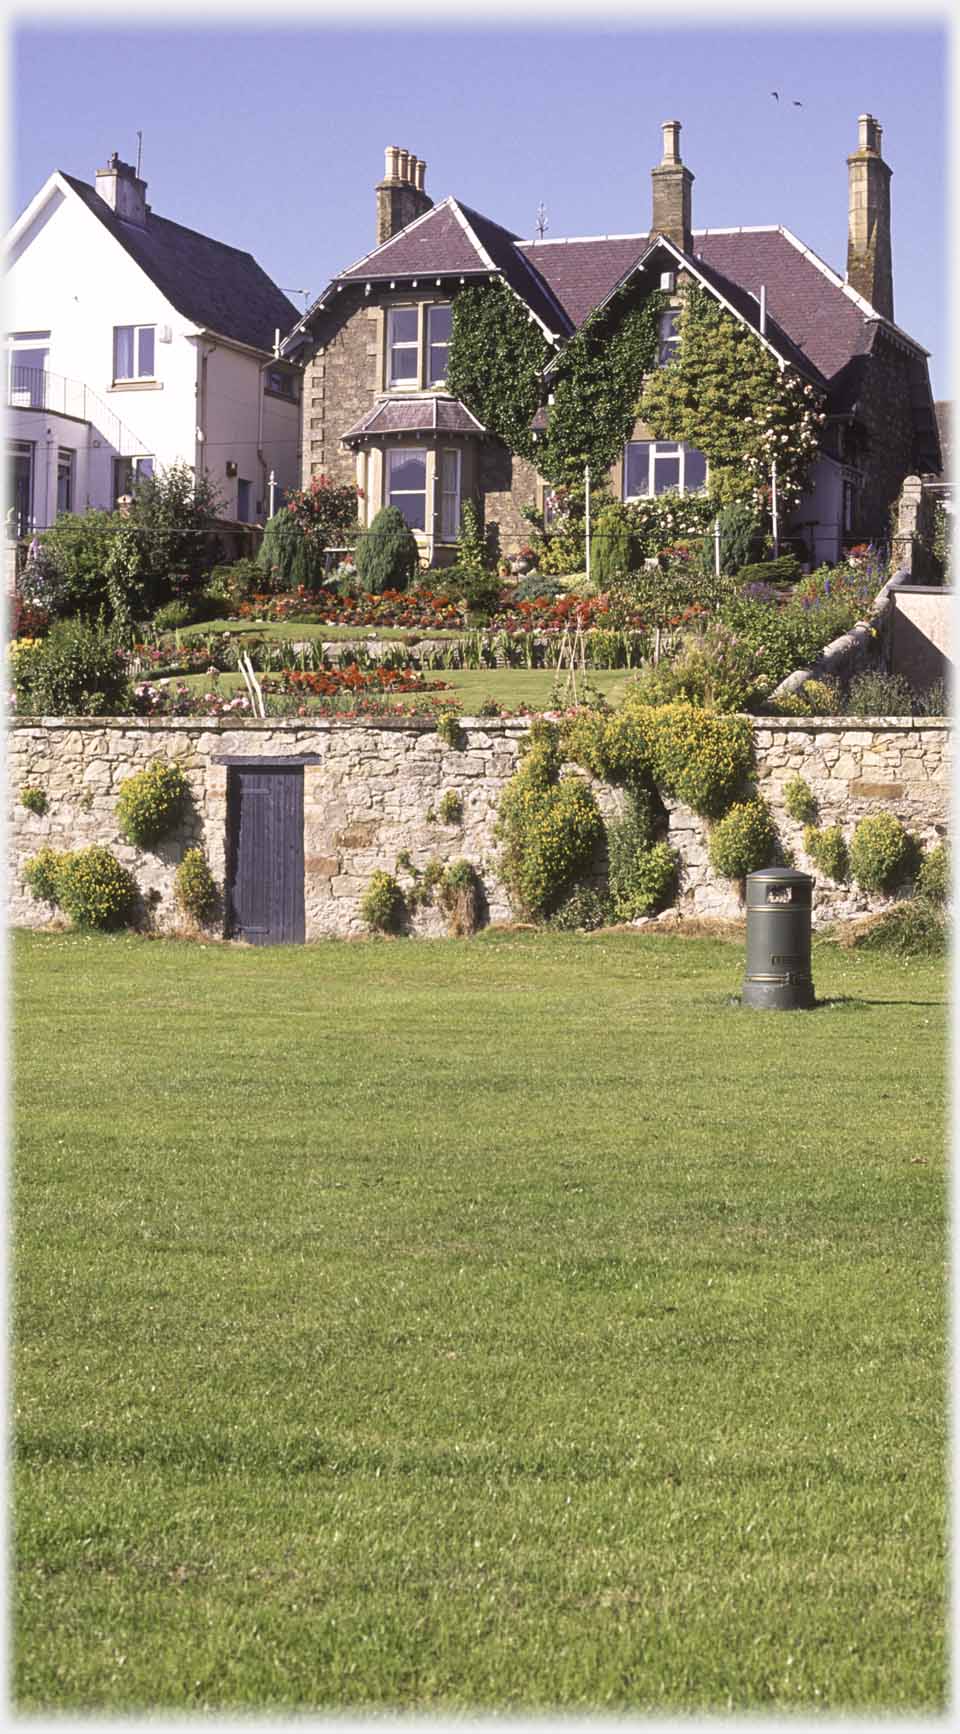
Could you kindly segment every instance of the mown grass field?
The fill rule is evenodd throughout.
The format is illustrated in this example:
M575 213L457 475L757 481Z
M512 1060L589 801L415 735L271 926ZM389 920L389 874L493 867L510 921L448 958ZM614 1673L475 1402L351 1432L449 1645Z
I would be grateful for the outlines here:
M506 709L513 710L525 705L532 710L549 708L557 677L556 670L498 669L424 671L426 681L443 681L443 688L415 694L384 694L385 702L417 707L422 712L457 704L464 715L476 715L485 699L493 698ZM591 670L577 676L581 691L584 678L614 706L621 701L626 691L631 670ZM222 673L216 684L217 691L230 696L248 691L241 674ZM173 676L170 685L182 685L200 694L210 691L213 684L207 675ZM263 675L263 679L278 685L280 676ZM346 707L355 701L345 692L343 702Z
M816 1011L781 1015L740 1009L743 949L727 942L614 932L585 936L502 932L467 941L331 943L269 950L57 933L15 936L15 1376L16 1419L12 1690L20 1711L274 1709L938 1710L944 1703L945 978L942 963L890 961L815 943Z

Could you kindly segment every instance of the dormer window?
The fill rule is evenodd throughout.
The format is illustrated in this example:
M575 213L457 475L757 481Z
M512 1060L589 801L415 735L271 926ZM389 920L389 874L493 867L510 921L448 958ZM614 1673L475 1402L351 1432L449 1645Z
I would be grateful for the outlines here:
M669 364L678 353L680 341L679 325L680 315L679 309L666 309L659 317L657 367L663 367Z
M115 383L155 378L155 326L138 326L116 327L113 334L113 379Z

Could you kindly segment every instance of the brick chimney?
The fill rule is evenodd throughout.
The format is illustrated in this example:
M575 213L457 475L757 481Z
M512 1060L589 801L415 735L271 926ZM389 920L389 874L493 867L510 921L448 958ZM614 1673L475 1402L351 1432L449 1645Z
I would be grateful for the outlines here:
M384 179L376 186L376 241L379 246L428 210L433 202L424 190L426 164L412 153L399 147L386 147Z
M881 156L882 128L873 116L864 113L858 120L859 134L858 149L847 158L849 195L848 245L846 281L881 314L892 321L893 313L890 202L891 170Z
M122 161L114 151L109 160L107 167L96 171L96 191L120 219L145 228L149 209L146 203L146 182L139 178L133 166Z
M681 160L679 148L680 121L672 120L662 123L663 139L663 158L660 164L652 170L653 206L651 234L662 233L672 240L680 249L688 253L692 253L691 189L694 177Z

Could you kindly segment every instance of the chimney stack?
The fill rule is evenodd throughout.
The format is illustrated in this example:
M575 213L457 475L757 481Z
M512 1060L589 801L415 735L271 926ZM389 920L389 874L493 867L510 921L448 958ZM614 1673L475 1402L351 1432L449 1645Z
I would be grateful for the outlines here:
M376 187L376 242L378 247L431 208L433 202L426 193L424 185L426 164L413 153L400 147L386 147L384 178Z
M663 141L663 157L660 165L652 170L653 206L651 234L662 233L684 252L692 253L691 189L694 177L681 160L679 142L681 123L675 119L662 123Z
M863 114L858 119L859 134L857 151L848 157L849 216L846 282L886 318L893 321L893 300L890 201L891 170L881 156L882 127L871 114Z
M109 159L107 167L96 171L96 191L118 217L141 228L145 228L149 209L146 203L146 182L138 177L133 166L122 161L114 151Z

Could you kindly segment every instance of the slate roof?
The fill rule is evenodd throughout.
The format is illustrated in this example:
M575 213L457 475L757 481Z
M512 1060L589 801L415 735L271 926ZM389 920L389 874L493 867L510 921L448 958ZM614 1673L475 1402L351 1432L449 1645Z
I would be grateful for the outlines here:
M382 399L347 432L340 437L346 442L378 435L420 432L479 435L486 431L478 420L459 400L435 394L419 398L409 396Z
M62 177L184 318L215 333L270 353L277 327L283 336L298 318L298 311L250 254L149 212L145 229L119 218L90 184L62 172Z

